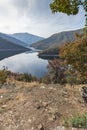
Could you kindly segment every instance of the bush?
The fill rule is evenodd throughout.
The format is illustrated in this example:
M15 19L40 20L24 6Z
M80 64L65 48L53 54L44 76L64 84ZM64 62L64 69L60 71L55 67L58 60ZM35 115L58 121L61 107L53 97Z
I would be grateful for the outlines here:
M66 127L70 127L71 125L71 127L80 128L87 128L87 113L85 113L82 115L78 114L74 116L70 119L68 118L69 119L64 119L64 121L63 125Z
M41 83L50 84L51 82L51 80L48 74L46 75L42 78L39 78L39 82Z
M87 112L85 115L84 113L81 117L81 115L77 115L75 116L71 119L71 123L73 127L82 128L87 128Z
M84 36L79 36L75 41L64 44L60 49L60 59L61 57L64 61L65 65L69 67L70 66L69 70L72 76L76 77L78 82L82 84L87 83L87 35L82 35ZM76 80L72 78L72 79L69 80L74 81Z
M5 70L0 70L0 84L1 84L5 83L7 78L7 74Z
M18 74L17 78L16 79L16 80L21 81L28 82L37 81L37 78L36 77L31 75L32 74L25 73L23 74Z

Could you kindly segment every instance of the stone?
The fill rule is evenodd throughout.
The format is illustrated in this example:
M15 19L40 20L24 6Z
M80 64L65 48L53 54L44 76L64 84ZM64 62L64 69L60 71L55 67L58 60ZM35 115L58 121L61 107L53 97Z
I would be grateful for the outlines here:
M52 108L50 107L48 111L49 114L55 114L59 111L58 110L57 108Z
M49 121L53 121L56 120L56 116L55 115L51 115L49 118Z
M38 130L44 130L43 125L41 124L38 125Z
M1 94L0 98L2 99L3 97Z
M85 86L84 85L81 89L81 94L85 104L86 102L87 104L87 87Z
M66 130L64 126L57 126L57 129L54 130Z
M8 105L3 105L2 108L6 108L7 106Z
M42 102L42 106L45 107L49 106L48 105L48 103L46 102Z
M39 87L43 89L46 87L44 86Z

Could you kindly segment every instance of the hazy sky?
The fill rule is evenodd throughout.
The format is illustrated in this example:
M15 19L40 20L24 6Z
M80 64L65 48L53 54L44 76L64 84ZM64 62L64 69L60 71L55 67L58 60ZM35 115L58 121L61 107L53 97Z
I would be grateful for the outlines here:
M50 9L49 7L49 3L53 0L0 0L0 32L7 33L25 32L31 33L34 34L45 37L47 37L55 33L57 33L66 30L73 30L81 28L85 27L84 26L84 13L82 9L81 9L79 14L75 16L68 16L65 14L60 13L52 14Z

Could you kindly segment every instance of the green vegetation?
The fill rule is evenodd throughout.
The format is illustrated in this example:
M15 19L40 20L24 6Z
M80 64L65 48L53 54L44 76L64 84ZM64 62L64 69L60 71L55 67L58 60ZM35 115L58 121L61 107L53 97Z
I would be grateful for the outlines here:
M77 128L87 128L87 113L82 114L84 115L78 114L74 116L70 119L65 119L64 121L64 125L68 127L69 126L71 126Z
M59 47L58 46L54 46L54 47L49 48L45 50L39 52L39 55L45 55L43 54L48 55L56 55L57 54L58 56L59 51Z
M14 73L8 70L8 68L4 67L3 70L0 70L0 83L1 85L5 83L7 81L7 77L9 79L14 79L19 81L30 82L37 81L37 78L34 76L30 74L26 73L19 73L21 74L17 73Z
M49 48L45 50L39 52L38 56L43 59L49 59L47 60L51 59L54 59L54 57L58 58L59 51L59 47L58 46L54 46L54 47Z
M86 22L84 32L85 30L86 35L87 33L87 0L53 0L53 1L50 5L50 7L53 13L60 12L64 13L68 15L74 15L78 14L79 10L80 10L80 6L82 6L84 11L85 11Z
M53 13L58 12L62 12L67 14L68 15L76 15L79 11L80 6L83 6L84 11L87 12L87 1L85 0L53 0L53 3L50 4L51 9Z
M29 82L37 81L37 78L36 77L31 75L32 74L25 73L23 74L19 74L16 76L16 80L20 81Z
M7 74L5 70L0 70L0 83L1 85L5 83L7 78Z

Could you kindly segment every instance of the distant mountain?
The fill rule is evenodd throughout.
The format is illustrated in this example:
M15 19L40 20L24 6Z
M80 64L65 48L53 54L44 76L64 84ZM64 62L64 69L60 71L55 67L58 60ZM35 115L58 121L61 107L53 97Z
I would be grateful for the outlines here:
M28 45L26 44L25 46L25 43L15 38L14 38L7 34L1 33L0 32L0 37L4 39L17 45L19 45L25 47Z
M22 44L19 40L12 38L8 35L6 34L0 33L0 60L10 56L12 56L16 54L22 53L23 52L31 50L21 45Z
M0 51L7 50L13 51L14 50L28 50L28 49L20 45L15 44L15 43L8 40L4 38L3 39L0 35Z
M51 47L52 49L52 47L56 47L57 45L57 47L62 45L63 44L68 41L72 41L75 40L75 33L80 33L78 34L82 33L82 29L78 29L80 30L71 31L67 31L59 33L57 33L51 36L50 37L40 41L31 45L33 47L37 49L39 49L43 50L47 49Z
M31 34L27 33L14 33L16 34L12 34L11 36L25 43L25 45L26 43L28 47L29 46L33 43L37 42L44 39L45 38L41 37Z

